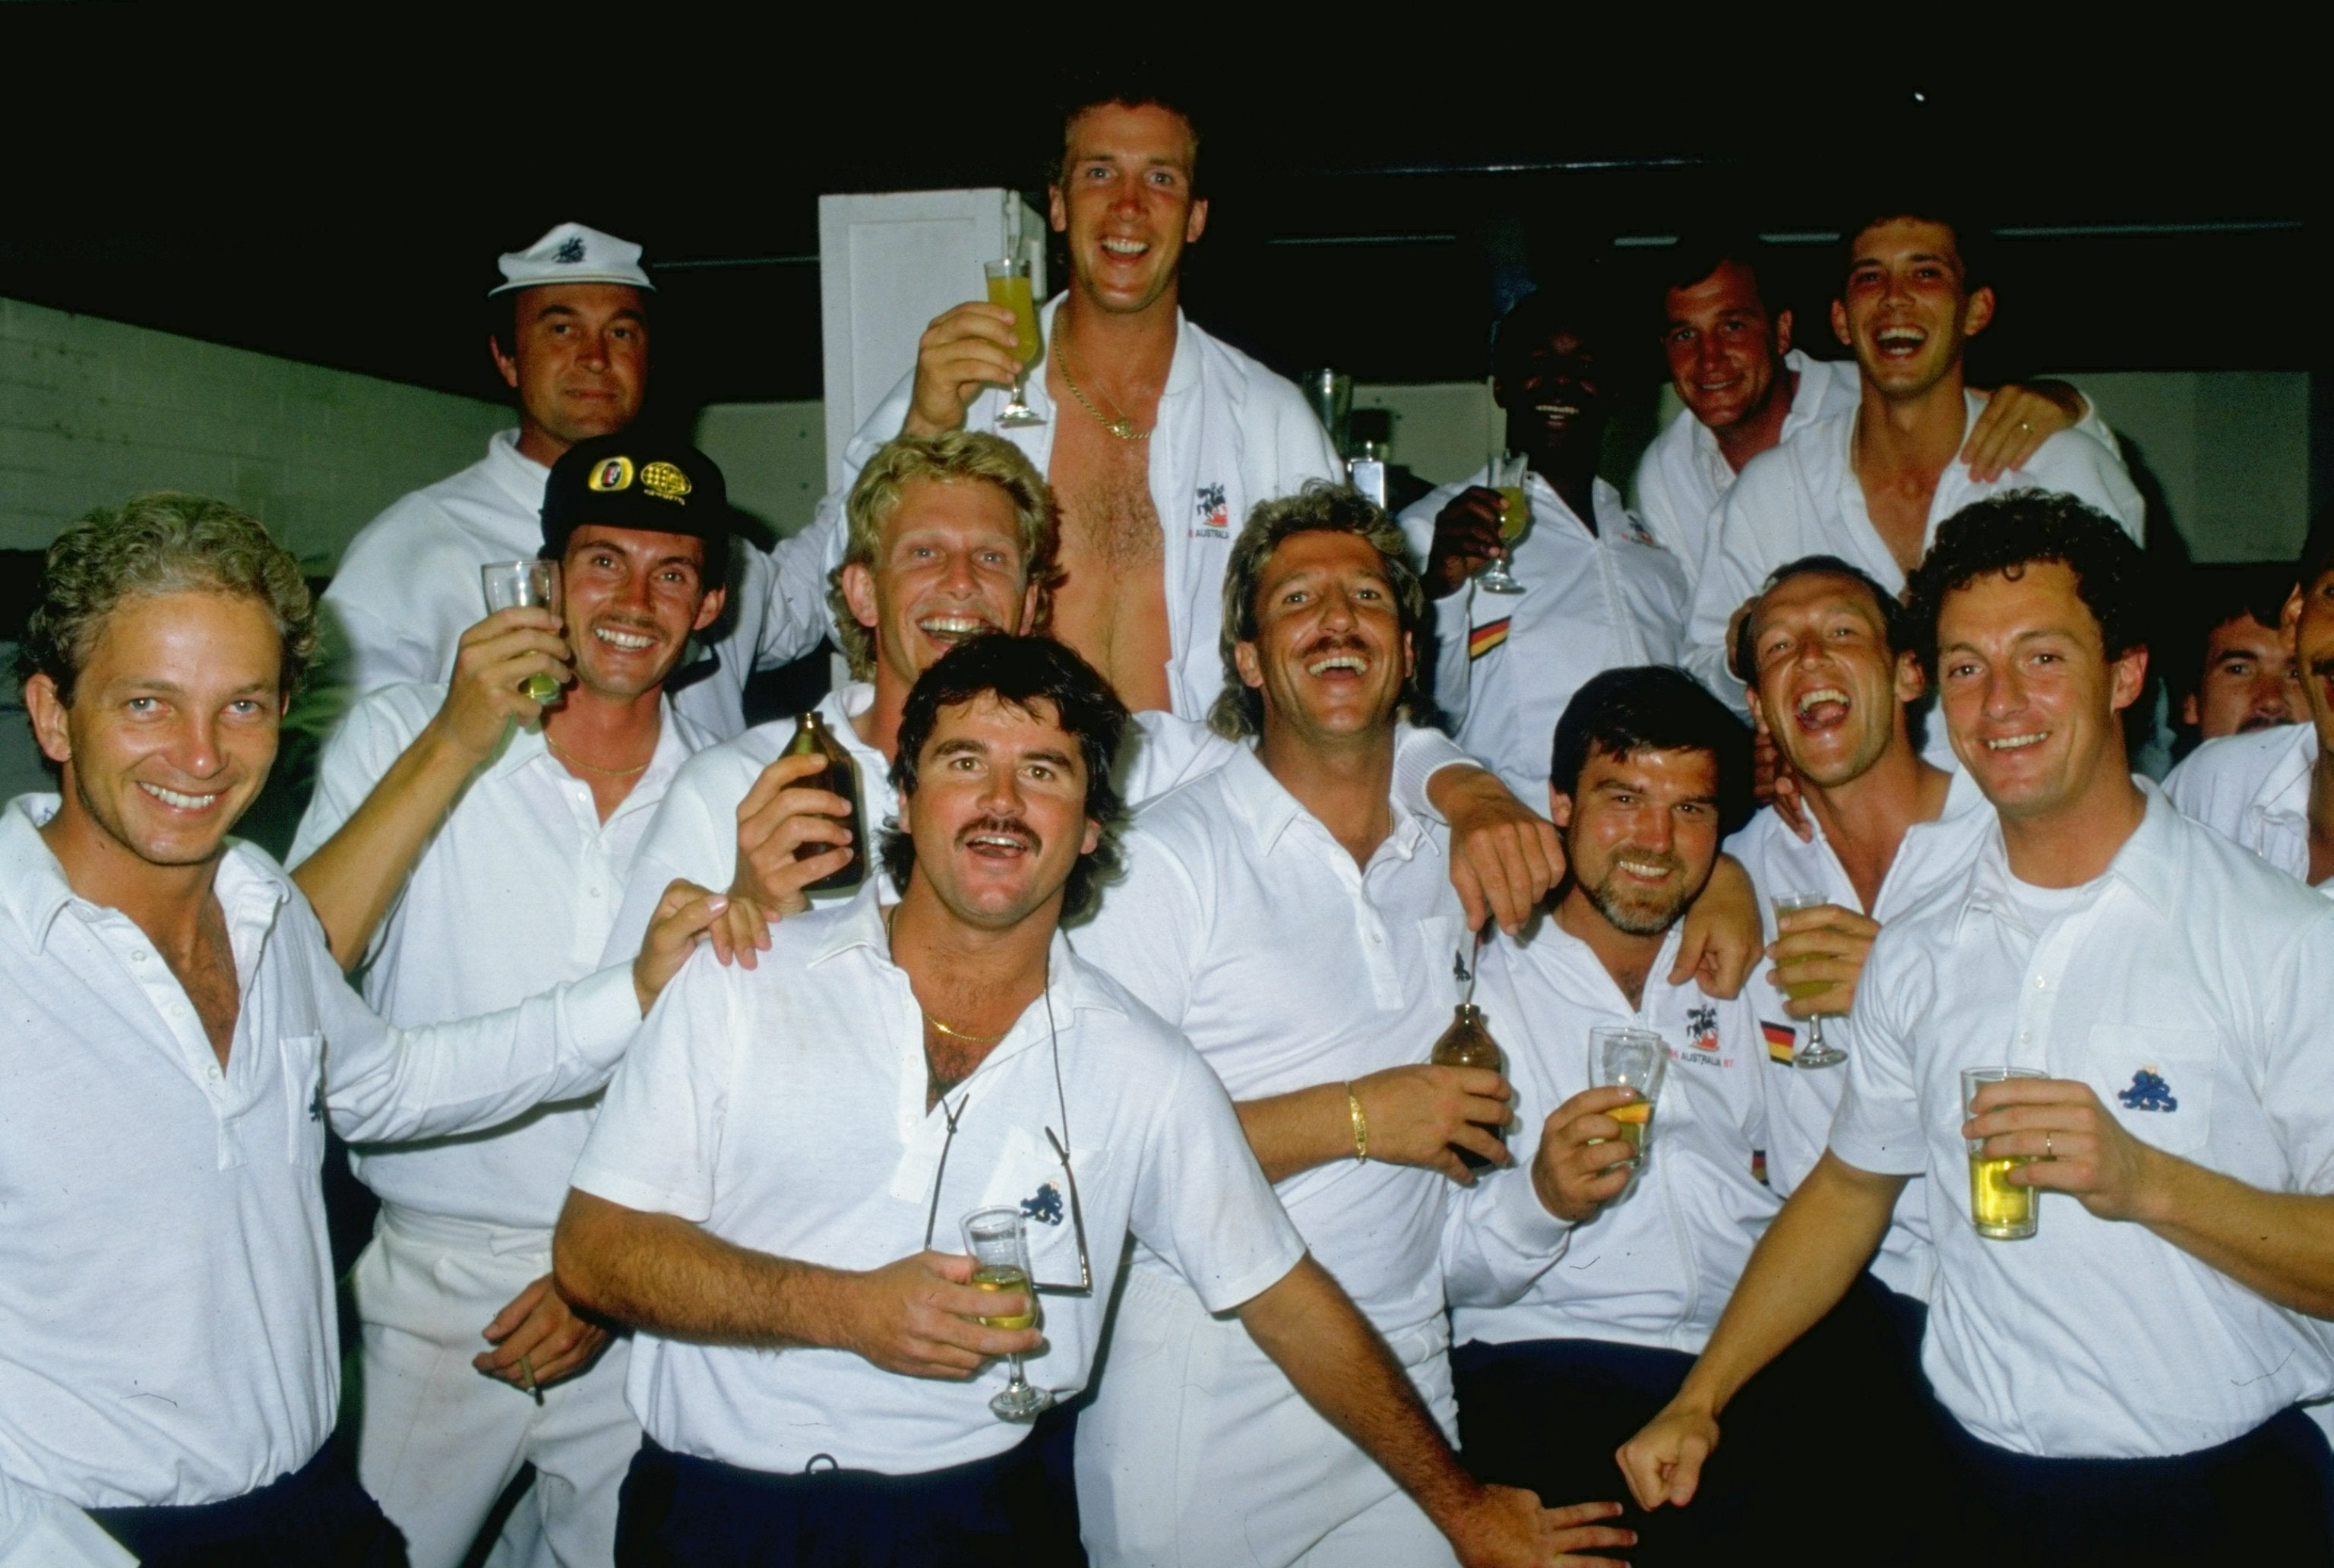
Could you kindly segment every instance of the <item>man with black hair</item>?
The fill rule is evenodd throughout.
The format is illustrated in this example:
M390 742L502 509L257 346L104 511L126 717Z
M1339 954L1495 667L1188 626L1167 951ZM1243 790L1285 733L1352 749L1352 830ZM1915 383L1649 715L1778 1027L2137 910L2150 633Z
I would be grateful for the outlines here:
M1852 410L1861 397L1856 361L1817 361L1793 346L1794 312L1770 303L1758 266L1760 245L1755 235L1687 235L1673 251L1660 254L1663 297L1660 336L1673 389L1683 407L1641 457L1635 477L1635 505L1655 538L1676 555L1692 583L1701 576L1720 503L1747 463L1816 421ZM2079 393L2061 381L2006 384L1987 399L1963 449L1973 477L1985 482L2021 467L2049 437L2076 423L2103 439L2110 438Z
M1509 1087L1497 1072L1425 1063L1471 968L1476 946L1449 882L1445 833L1396 799L1391 787L1397 728L1416 695L1412 642L1425 601L1398 528L1352 491L1322 486L1257 508L1241 533L1225 578L1218 731L1257 739L1214 773L1147 806L1127 842L1127 874L1076 938L1079 951L1191 1038L1237 1102L1249 1142L1307 1245L1374 1324L1447 1435L1455 1432L1439 1245L1452 1186L1474 1181L1459 1150L1506 1163L1492 1129L1509 1120ZM1158 1258L1138 1254L1117 1310L1108 1370L1078 1424L1076 1477L1087 1544L1098 1564L1410 1564L1450 1562L1434 1505L1310 1406L1291 1382Z
M1763 1043L1749 1000L1717 1001L1667 977L1682 915L1716 864L1725 816L1748 795L1747 739L1733 715L1682 670L1644 666L1605 671L1580 687L1555 730L1549 789L1572 876L1550 916L1524 940L1497 938L1481 953L1474 1000L1506 1054L1515 1088L1514 1169L1489 1173L1454 1205L1442 1244L1457 1350L1452 1354L1463 1455L1478 1477L1559 1496L1588 1495L1610 1482L1613 1449L1676 1392L1777 1201L1758 1165L1768 1142ZM1710 1561L1756 1527L1749 1487L1698 1516L1638 1515L1635 1563ZM1665 1078L1652 1103L1636 1090L1604 1087L1584 1046L1605 1026L1656 1031L1667 1057ZM1648 1114L1649 1159L1635 1158L1619 1117ZM1758 1440L1771 1451L1800 1451L1771 1421ZM1800 1380L1789 1371L1761 1390Z
M1731 1396L1846 1292L1882 1236L1905 1181L1924 1174L1939 1274L1924 1335L1924 1369L1953 1423L1946 1541L2014 1541L2042 1562L2334 1561L2334 1457L2297 1403L2334 1392L2334 1360L2321 1320L2334 1313L2334 1063L2319 1035L2334 1003L2334 908L2178 812L2129 766L2120 717L2146 683L2141 553L2114 520L2067 497L2018 492L1972 505L1948 522L1911 583L1914 641L1956 754L1998 814L1968 869L1880 932L1858 986L1846 1090L1825 1157L1768 1229L1707 1349L1672 1404L1621 1452L1640 1504L1690 1504ZM1976 1228L1973 1188L1995 1236L2030 1217L2034 1239L1992 1240ZM1964 1085L1971 1070L2026 1074Z
M532 245L499 257L503 281L491 290L487 346L498 373L516 396L518 427L494 436L481 462L399 499L351 539L323 601L330 612L331 676L352 703L386 686L451 680L463 634L478 620L481 565L534 556L540 543L540 515L551 467L575 443L627 429L641 414L648 386L651 283L638 245L572 221L555 226ZM779 666L815 649L823 636L823 586L808 557L774 557L738 538L725 617L690 640L690 657L670 681L674 709L718 739L744 728L743 688L755 669Z
M2280 563L2215 570L2209 588L2185 616L2191 633L2177 649L2184 665L2175 680L2181 688L2179 721L2189 733L2176 755L2184 758L2204 742L2301 722L2308 717L2292 655L2291 630L2282 623L2282 612L2296 586L2292 570Z
M1462 747L1485 760L1522 801L1538 803L1547 796L1545 737L1583 681L1606 669L1675 661L1680 656L1689 597L1683 563L1650 536L1596 468L1611 411L1626 398L1629 361L1602 283L1584 275L1525 297L1500 321L1494 338L1492 393L1504 412L1507 447L1529 457L1523 485L1530 530L1511 548L1500 541L1501 498L1485 473L1438 489L1403 514L1402 523L1436 601L1433 692L1444 720ZM1520 592L1494 592L1476 580L1492 559L1509 561Z
M1201 178L1200 130L1189 102L1150 82L1092 85L1065 104L1059 159L1049 178L1050 222L1068 252L1067 289L1038 312L1045 363L1028 377L1023 396L1044 423L998 428L1005 390L1021 371L1010 311L979 301L959 305L933 321L921 339L917 363L845 447L844 482L821 503L817 521L781 552L820 551L822 572L844 559L845 502L860 468L892 438L965 428L998 431L1026 451L1050 485L1060 505L1060 581L1054 596L1054 632L1095 664L1136 711L1166 707L1185 718L1204 719L1221 680L1216 652L1223 568L1239 524L1257 503L1297 492L1308 479L1343 480L1342 463L1295 385L1186 321L1178 304L1184 253L1205 231L1210 211Z
M1411 1487L1478 1562L1547 1560L1558 1545L1614 1537L1542 1512L1529 1496L1471 1482L1363 1317L1306 1249L1259 1169L1225 1091L1189 1044L1070 948L1056 928L1110 870L1120 805L1107 774L1128 714L1093 669L1053 640L996 634L953 649L921 675L902 715L894 775L902 813L882 852L900 900L887 909L868 885L854 901L784 922L758 969L691 967L627 1058L578 1167L556 1246L562 1288L641 1330L631 1392L649 1433L624 1486L618 1562L699 1566L782 1561L1016 1564L1054 1561L1067 1547L1066 1514L1045 1511L1024 1427L991 1411L1001 1357L1017 1356L1033 1383L1073 1394L1090 1375L1128 1236L1214 1310ZM1026 1217L1031 1289L981 1290L957 1239L968 1212L1000 1205Z
M1891 207L1847 231L1842 287L1830 310L1833 332L1857 359L1861 390L1857 407L1812 424L1750 465L1726 496L1696 592L1689 630L1690 668L1729 704L1741 702L1745 672L1729 670L1727 657L1742 609L1774 566L1803 555L1827 553L1847 560L1895 592L1922 557L1940 522L1970 502L2016 486L2065 492L2115 516L2137 539L2144 528L2144 505L2112 447L2079 430L2062 431L2043 442L2016 473L1982 480L1972 460L1967 438L1984 412L1982 399L1964 384L1965 345L1992 320L1995 300L1982 270L1970 265L1969 249L1981 236L1929 207ZM1931 759L1951 765L1941 735L1931 739Z

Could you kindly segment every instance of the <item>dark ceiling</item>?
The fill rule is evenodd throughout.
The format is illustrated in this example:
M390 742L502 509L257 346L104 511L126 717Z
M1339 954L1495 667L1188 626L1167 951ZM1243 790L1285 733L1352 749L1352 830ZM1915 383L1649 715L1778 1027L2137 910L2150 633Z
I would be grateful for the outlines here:
M884 67L775 33L731 34L707 23L688 38L533 37L517 12L484 29L372 12L362 49L221 29L185 12L116 6L5 7L0 39L23 89L0 108L11 191L0 219L0 293L449 390L493 396L479 304L497 255L571 216L642 241L660 276L659 400L815 398L820 383L816 195L1041 181L1060 71L1022 63L1027 47L994 34L922 35L892 17L919 63ZM2306 281L2324 225L2320 89L2284 78L2267 43L2238 72L2206 70L2200 50L2153 75L2026 59L2017 73L1901 65L1861 80L1831 80L1788 56L1671 63L1680 42L1655 32L1621 45L1479 42L1331 50L1278 78L1257 67L1201 71L1213 221L1189 269L1186 301L1196 319L1285 370L1331 362L1374 380L1476 376L1495 290L1574 253L1642 265L1649 242L1725 212L1768 236L1777 277L1819 337L1830 260L1819 242L1857 203L1949 170L1994 233L2001 311L1976 366L1982 379L2047 369L2310 368L2324 356Z

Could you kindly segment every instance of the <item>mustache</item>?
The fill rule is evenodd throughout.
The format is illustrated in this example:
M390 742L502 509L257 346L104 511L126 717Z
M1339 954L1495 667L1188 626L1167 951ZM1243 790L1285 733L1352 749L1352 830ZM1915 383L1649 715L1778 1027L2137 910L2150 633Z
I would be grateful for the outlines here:
M1033 854L1043 848L1043 838L1021 818L1015 816L988 815L977 819L964 825L956 835L955 842L960 847L968 844L973 838L984 835L1012 837L1021 841Z

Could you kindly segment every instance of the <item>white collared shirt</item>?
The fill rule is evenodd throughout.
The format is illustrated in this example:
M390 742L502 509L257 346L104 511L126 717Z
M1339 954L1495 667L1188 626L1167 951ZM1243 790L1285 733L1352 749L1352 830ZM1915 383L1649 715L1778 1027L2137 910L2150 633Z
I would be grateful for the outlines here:
M1148 447L1150 488L1163 542L1162 574L1171 649L1166 672L1172 712L1203 721L1223 680L1220 650L1222 580L1232 545L1254 505L1298 492L1309 479L1345 483L1344 467L1301 392L1286 379L1190 322L1179 310L1175 348ZM903 428L915 380L912 367L847 444L843 482L821 502L814 524L778 548L781 564L805 550L815 557L818 579L841 563L847 540L844 505L863 467ZM1050 403L1042 372L1031 374L1022 392L1028 406L1046 418L1040 425L998 428L1006 390L988 388L968 407L963 428L998 434L1020 447L1041 474L1047 474L1057 421L1088 418L1081 409ZM1061 295L1040 308L1042 339L1050 345ZM813 644L829 630L823 598L805 633ZM788 611L801 614L806 605L789 601Z
M1128 1231L1189 1281L1211 1311L1237 1308L1286 1275L1304 1249L1261 1175L1223 1089L1181 1038L1054 938L1049 986L968 1078L929 1111L921 1015L906 973L892 963L880 902L868 889L849 902L784 922L755 971L694 958L661 1000L611 1088L574 1178L576 1188L632 1209L676 1215L738 1246L837 1269L869 1270L920 1251L932 1214L931 1246L961 1253L960 1219L978 1207L1018 1206L1027 1216L1037 1284L1076 1284L1078 1246L1062 1168L1046 1134L1066 1135L1084 1217L1092 1293L1040 1296L1046 1351L1025 1361L1031 1382L1067 1393L1083 1387L1092 1367ZM911 1378L830 1348L772 1350L684 1342L641 1332L632 1358L627 1396L649 1433L666 1448L769 1473L799 1474L820 1453L845 1468L912 1474L969 1463L1011 1448L1027 1429L996 1419L987 1404L1007 1376L999 1365L964 1383Z
M1691 583L1698 580L1715 527L1715 511L1738 476L1713 433L1689 408L1682 409L1647 447L1635 473L1635 506L1655 538L1676 556ZM1798 376L1779 438L1787 439L1817 420L1854 408L1861 397L1860 373L1854 359L1820 361L1794 348L1783 355L1786 371Z
M1860 567L1892 593L1902 592L1906 575L1872 524L1852 457L1857 409L1853 406L1815 422L1749 464L1722 502L1709 555L1699 578L1688 630L1689 668L1737 712L1748 712L1744 685L1727 672L1726 629L1734 611L1761 589L1769 573L1797 558L1828 553ZM2113 446L2079 426L2047 438L2023 467L1981 484L1959 456L1944 467L1936 484L1923 535L1924 552L1933 544L1939 525L1966 505L1997 494L2028 487L2069 494L2116 519L2135 540L2144 541L2145 505ZM1957 768L1942 724L1934 724L1925 755L1940 767ZM1976 393L1965 393L1964 432L1974 425L1985 403Z
M1364 869L1250 753L1242 749L1215 772L1149 804L1124 837L1125 878L1105 891L1098 916L1070 934L1079 952L1189 1037L1236 1101L1258 1099L1424 1060L1452 1018L1467 933L1450 875L1444 832L1393 800L1393 830ZM1341 1159L1282 1179L1276 1189L1314 1255L1384 1333L1393 1336L1441 1316L1443 1302L1438 1246L1451 1182L1435 1170ZM1137 1268L1162 1266L1139 1255Z
M1681 938L1673 926L1649 973L1640 1005L1633 1007L1596 952L1548 918L1524 945L1500 936L1482 951L1476 1001L1505 1053L1515 1094L1514 1167L1489 1173L1457 1198L1444 1248L1456 1342L1592 1339L1699 1354L1779 1200L1754 1172L1754 1152L1766 1148L1765 1053L1750 1002L1712 1000L1692 981L1673 986L1665 981ZM1554 1220L1539 1204L1529 1171L1550 1111L1590 1087L1589 1031L1604 1025L1649 1028L1663 1036L1670 1060L1654 1104L1645 1161L1629 1188L1556 1248L1543 1245Z
M411 1027L510 1007L560 981L578 978L601 967L633 860L660 800L686 757L708 743L705 734L663 702L657 746L631 792L603 823L590 788L551 755L542 729L507 726L503 744L474 774L420 855L373 935L359 984L367 1002L390 1022ZM546 1232L555 1224L593 1112L591 1101L545 1107L494 1134L352 1150L352 1168L385 1202L435 1216ZM321 755L315 789L290 853L295 867L341 829L444 703L445 686L400 685L372 694L350 713ZM607 962L630 961L639 942Z
M2306 882L2310 870L2309 802L2311 777L2320 754L2315 726L2300 722L2206 741L2167 774L2162 787L2175 807L2246 848L2280 871ZM2334 880L2320 886L2334 896Z
M718 890L730 886L737 870L738 812L760 774L780 756L795 733L796 719L785 718L756 726L690 758L669 787L638 855L610 939L607 962L637 951L663 892L676 877ZM1247 747L1215 735L1207 726L1159 709L1134 714L1119 755L1114 778L1122 799L1132 808L1213 770ZM878 854L882 832L899 813L888 759L861 739L854 721L874 702L873 684L854 681L830 692L815 709L858 766L865 832ZM1395 794L1414 810L1432 816L1425 794L1428 780L1443 767L1475 763L1442 732L1403 725L1397 746ZM811 895L814 904L846 901L856 890ZM898 896L879 868L873 876L887 903Z
M483 460L394 503L351 539L324 596L343 661L335 671L352 701L389 685L449 680L461 634L487 615L479 568L492 562L535 558L544 544L540 514L550 469L517 452L516 429L494 435ZM676 708L716 737L735 735L745 727L742 690L753 669L781 665L813 650L825 633L825 580L807 557L776 559L740 536L734 550L721 639L709 646L692 638L690 652L667 685Z
M1992 806L1965 771L1953 774L1940 818L1909 827L1867 911L1813 813L1807 816L1814 838L1803 842L1770 806L1730 839L1725 846L1750 876L1760 902L1763 941L1771 944L1779 935L1771 900L1791 893L1815 892L1841 908L1863 913L1886 925L1963 875L1996 822ZM1806 1041L1807 1024L1785 1011L1783 996L1766 977L1771 963L1760 961L1744 988L1763 1034L1770 1063L1768 1171L1773 1188L1786 1198L1808 1177L1824 1152L1847 1077L1841 1067L1801 1071L1790 1060ZM1909 1183L1870 1269L1890 1289L1925 1301L1934 1267L1924 1183ZM1827 1020L1835 1046L1847 1040L1847 1019Z
M543 1100L587 1093L603 1082L640 1023L629 973L610 970L492 1015L415 1032L388 1026L347 987L306 901L262 851L231 841L215 876L240 987L240 1011L224 1069L188 996L145 934L122 913L76 897L37 829L56 810L56 796L24 795L0 813L0 1007L8 1043L0 1061L0 1467L14 1482L82 1507L202 1504L242 1496L306 1463L333 1431L340 1352L319 1172L326 1123L352 1140L431 1136L497 1124Z
M2086 899L2021 896L1996 828L1963 877L1884 928L1866 964L1849 1031L1848 1082L1829 1143L1838 1158L1866 1171L1925 1175L1937 1262L1923 1364L1941 1401L1978 1438L2017 1452L2057 1457L2171 1456L2231 1441L2293 1403L2334 1392L2327 1325L2281 1308L2138 1224L2099 1219L2066 1195L2039 1194L2039 1236L2014 1243L1982 1239L1972 1228L1959 1072L1973 1065L2021 1065L2089 1084L2125 1130L2146 1143L2271 1192L2334 1192L2334 1059L2323 1034L2334 1008L2334 906L2173 808L2154 785L2139 778L2146 815ZM2030 905L2077 904L2037 929Z
M1689 596L1682 563L1651 538L1612 486L1599 478L1593 488L1597 529L1592 533L1546 479L1534 470L1525 477L1533 525L1513 550L1510 568L1524 592L1506 594L1486 592L1472 579L1436 603L1435 700L1461 748L1481 758L1529 808L1545 813L1552 739L1557 722L1581 684L1608 668L1674 663L1682 657ZM1461 490L1487 482L1488 470L1480 470L1466 482L1441 487L1402 514L1402 524L1420 563L1429 556L1436 515Z

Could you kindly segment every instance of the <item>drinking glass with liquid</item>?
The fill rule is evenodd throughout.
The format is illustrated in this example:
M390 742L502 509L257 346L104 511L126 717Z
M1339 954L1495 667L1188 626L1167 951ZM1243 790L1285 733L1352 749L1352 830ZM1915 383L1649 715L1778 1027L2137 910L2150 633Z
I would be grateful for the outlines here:
M977 1290L1020 1297L1017 1309L977 1319L985 1327L1006 1330L1032 1329L1038 1323L1038 1306L1027 1250L1025 1216L1017 1208L1000 1207L974 1210L960 1222L966 1247L975 1265L971 1283ZM1030 1421L1056 1402L1051 1391L1030 1385L1025 1379L1020 1353L1011 1353L1009 1386L989 1400L991 1410L1003 1420Z
M1022 368L1012 383L1008 402L997 416L997 424L1009 428L1045 424L1045 417L1028 407L1024 400L1027 376L1042 351L1029 262L1018 256L984 264L989 303L1012 311L1016 335L1015 351Z
M2033 1188L2008 1184L2008 1172L2038 1158L2031 1156L1987 1156L1983 1151L1984 1140L1967 1140L1972 1219L1977 1234L1990 1239L2025 1239L2036 1236L2039 1225L2039 1192ZM2018 1079L2039 1079L2046 1075L2038 1070L2003 1066L1964 1069L1961 1073L1963 1114L1965 1121L1975 1114L1973 1103L1978 1092L1988 1084Z
M516 607L538 607L558 613L560 581L558 563L539 559L487 563L481 568L481 579L488 613ZM520 687L529 699L540 705L553 702L560 695L561 684L556 677L545 671L526 676Z
M1529 457L1525 454L1500 447L1491 453L1485 484L1501 496L1500 539L1511 553L1529 531L1532 518L1527 484ZM1524 590L1509 569L1509 558L1495 558L1475 576L1477 584L1487 592L1517 594Z
M1650 1138L1652 1120L1669 1057L1666 1047L1659 1033L1636 1027L1606 1025L1591 1029L1589 1045L1589 1071L1592 1087L1626 1087L1637 1097L1605 1112L1622 1126L1623 1139L1630 1145L1630 1163L1642 1165Z
M1823 1041L1823 1015L1815 1015L1808 1020L1808 1042L1793 1053L1792 1066L1810 1070L1837 1065L1846 1061L1846 1052ZM1818 978L1793 980L1792 969L1831 956L1808 954L1779 965L1785 994L1792 1000L1805 1000L1831 988L1832 981ZM1770 901L1779 927L1782 916L1826 905L1832 900L1822 892L1793 892L1777 896Z

